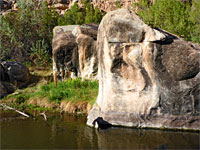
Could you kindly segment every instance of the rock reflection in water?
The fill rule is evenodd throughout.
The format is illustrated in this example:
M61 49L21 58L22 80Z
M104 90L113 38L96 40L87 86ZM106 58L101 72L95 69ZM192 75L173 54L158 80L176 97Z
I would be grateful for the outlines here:
M0 112L1 116L0 120L1 128L1 140L0 149L176 149L200 149L199 138L200 133L184 132L165 131L159 130L144 130L125 128L110 128L106 130L97 130L93 128L86 126L86 116L79 116L64 114L53 114L47 113L48 119L46 122L40 115L36 120L30 119L19 119L18 114L10 113L12 114L7 114Z
M139 129L121 128L110 128L112 129L105 130L101 130L96 132L97 137L98 141L98 148L109 149L160 149L199 149L199 133L179 132L170 131L150 130Z

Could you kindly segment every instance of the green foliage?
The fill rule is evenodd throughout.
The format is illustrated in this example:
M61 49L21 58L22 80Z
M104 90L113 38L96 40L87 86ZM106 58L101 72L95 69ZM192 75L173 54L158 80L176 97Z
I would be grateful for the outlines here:
M52 57L49 57L49 55L47 51L48 46L46 42L45 44L44 38L43 40L39 40L35 42L37 43L33 43L31 49L31 57L35 64L40 65L49 64L47 63L51 60L48 60Z
M93 5L87 0L85 0L84 3L84 4L86 11L85 20L85 24L94 23L100 23L102 19L103 16L99 9L97 7L94 9Z
M198 0L193 0L192 2L192 6L190 16L190 18L191 22L195 25L193 26L194 28L191 33L192 37L192 41L199 43L200 43L200 1Z
M31 58L35 58L36 57L32 57L32 52L33 52L37 51L34 49L38 48L38 45L41 45L43 49L43 53L48 54L48 56L51 52L51 48L52 34L53 27L57 25L58 14L56 13L55 9L48 9L47 4L48 3L41 3L37 5L31 0L19 0L18 2L19 10L16 12L12 12L5 16L6 17L0 16L0 27L1 25L0 32L2 36L1 35L0 47L0 51L2 55L0 56L3 60L7 59L16 58L15 57L23 59L28 60ZM46 59L40 59L43 61L44 60L46 63Z
M69 10L64 14L63 18L59 18L58 20L58 24L61 25L68 25L79 24L83 24L84 22L84 17L85 15L82 9L80 8L79 7L76 1L73 6L72 6L70 10Z
M8 95L8 96L3 98L3 100L14 99L15 99L15 104L18 104L18 106L27 107L27 100L33 99L36 98L42 98L40 99L46 98L51 101L58 102L58 103L63 100L77 102L81 101L82 102L88 102L92 104L95 102L98 94L98 81L82 80L79 78L75 79L69 79L64 82L58 82L57 86L56 88L53 82L48 84L43 84L39 87L29 87L25 89L21 90L17 90L15 94Z
M26 105L26 108L31 109L31 110L37 110L37 111L50 111L50 110L53 111L51 108L45 108L45 107L41 107L37 105L33 105L34 104ZM54 110L55 111L55 110Z
M116 0L115 3L116 8L121 8L121 5L119 0Z
M26 98L28 97L21 95L19 96L17 96L15 102L19 104L24 103Z
M53 34L52 32L54 27L58 25L85 24L83 23L100 23L103 16L98 8L94 8L88 0L84 0L84 7L80 8L76 2L73 7L72 5L71 9L66 12L63 17L60 17L54 8L48 8L47 2L39 3L39 4L33 0L17 0L19 10L15 12L12 12L5 16L0 15L0 59L2 60L15 59L18 61L26 61L26 62L30 61L34 64L38 65L47 65L51 60L52 50L52 46L51 48L52 42Z
M68 100L69 101L77 101L82 100L80 101L94 102L96 99L98 92L98 82L96 81L83 80L83 81L80 79L71 79L64 82L58 82L58 84L56 88L53 82L47 85L42 85L39 92L42 97L48 97L49 100L54 101Z
M88 0L84 0L83 3L84 8L80 8L77 3L76 1L71 8L71 9L66 12L63 17L58 19L58 24L61 25L68 25L81 24L96 23L100 23L101 19L102 19L103 15L97 7L95 9L93 6Z
M194 18L197 18L196 16L199 15L199 7L196 0L195 7L194 11L191 11L191 3L188 2L184 3L178 0L156 0L154 5L150 5L147 0L141 0L140 2L136 4L136 6L139 10L138 14L143 18L144 22L148 24L153 27L158 27L168 31L169 32L179 35L179 36L191 41L200 42L195 34L197 30L198 27L195 28L194 26L199 26L199 23ZM193 20L192 22L190 18L193 18Z

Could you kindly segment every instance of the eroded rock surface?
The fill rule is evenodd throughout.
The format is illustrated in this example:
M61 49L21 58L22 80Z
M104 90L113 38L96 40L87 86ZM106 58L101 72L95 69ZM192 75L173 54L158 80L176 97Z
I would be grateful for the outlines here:
M96 39L97 35L98 25L94 24L89 24L91 25L81 25L83 26L76 25L62 26L58 26L54 28L53 48L53 66L54 76L56 72L58 79L64 80L64 79L69 77L74 78L72 77L91 78L95 78L97 73L97 65L96 44Z
M99 94L97 100L89 114L87 124L91 126L93 122L96 118L101 117L106 121L114 125L142 127L151 127L162 128L160 127L183 129L200 129L200 96L199 98L200 88L199 84L200 80L199 65L200 55L199 46L182 40L175 36L161 30L152 29L148 26L136 15L124 9L119 9L119 10L108 13L103 19L99 27L97 45L98 62Z

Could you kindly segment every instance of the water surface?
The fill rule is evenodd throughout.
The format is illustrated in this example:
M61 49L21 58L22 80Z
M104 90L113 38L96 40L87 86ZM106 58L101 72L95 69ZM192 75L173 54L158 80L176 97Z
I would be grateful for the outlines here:
M1 149L200 149L200 134L197 132L189 132L154 130L150 130L127 128L112 128L105 130L97 130L86 126L86 116L78 116L66 114L53 113L53 114L48 113L48 120L46 121L41 117L37 117L37 119L27 119L21 118L21 116L12 112L4 112L0 111L1 117L0 121L1 125Z

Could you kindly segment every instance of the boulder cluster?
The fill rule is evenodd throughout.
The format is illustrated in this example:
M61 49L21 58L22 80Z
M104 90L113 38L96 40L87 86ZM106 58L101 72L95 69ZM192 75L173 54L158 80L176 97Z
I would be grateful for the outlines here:
M98 77L99 83L99 94L96 102L89 114L87 124L93 127L93 123L96 118L101 117L106 121L114 125L119 125L133 127L153 127L160 128L164 127L168 128L191 129L199 129L200 117L200 85L199 61L200 59L200 46L196 44L185 41L176 36L159 29L154 29L145 24L137 15L125 9L120 9L111 12L106 15L99 26L97 40Z
M99 26L94 24L88 25L59 26L54 28L53 49L53 63L54 75L63 80L68 77L95 78L99 79L99 92L97 100L89 114L87 124L93 126L96 119L100 118L109 124L132 127L172 128L179 129L192 129L199 130L200 116L200 99L199 95L200 91L200 75L199 70L200 50L200 46L194 43L185 41L177 36L169 33L160 29L154 29L145 24L136 14L126 9L121 9L107 13L103 19ZM98 74L96 75L98 69Z
M112 125L134 127L168 128L183 129L191 129L200 130L200 72L199 62L200 58L200 46L194 43L185 41L177 36L160 29L152 28L144 23L135 13L125 9L117 9L119 10L108 12L99 25L95 24L80 25L58 26L54 28L52 45L53 53L53 69L54 77L59 80L64 80L68 78L80 77L84 79L99 79L99 92L98 97L89 114L87 124L92 127L97 118L101 118L101 122L107 122ZM1 80L0 85L1 91L5 91L0 96L9 93L9 89L21 88L27 84L29 80L29 71L23 64L12 62L1 62L0 69ZM7 87L11 85L14 88Z
M53 72L55 77L56 75L58 79L63 80L70 77L71 78L78 77L90 79L95 79L97 74L97 58L96 45L98 26L97 24L89 24L87 25L79 25L59 26L55 27L53 31L54 35L52 44L53 52Z

